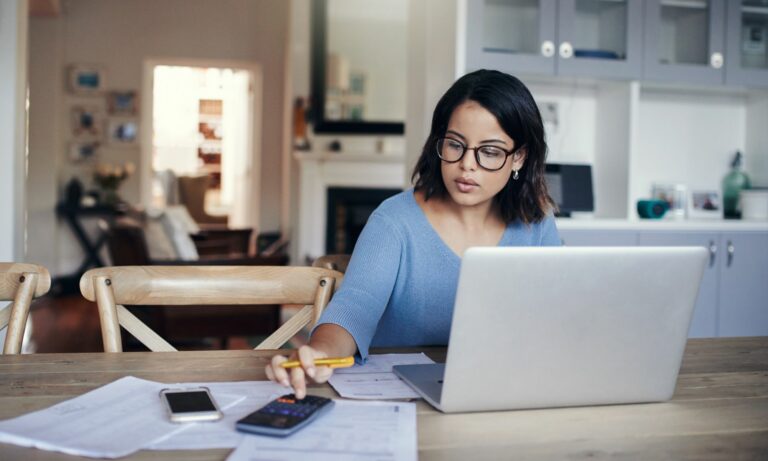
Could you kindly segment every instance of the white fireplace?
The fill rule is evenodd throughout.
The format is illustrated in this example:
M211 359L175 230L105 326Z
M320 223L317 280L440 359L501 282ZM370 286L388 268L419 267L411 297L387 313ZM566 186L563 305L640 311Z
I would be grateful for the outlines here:
M396 154L354 153L311 153L295 152L294 157L299 162L300 176L298 237L298 250L299 262L309 259L313 259L326 253L327 190L331 187L391 188L406 188L407 183L404 157Z

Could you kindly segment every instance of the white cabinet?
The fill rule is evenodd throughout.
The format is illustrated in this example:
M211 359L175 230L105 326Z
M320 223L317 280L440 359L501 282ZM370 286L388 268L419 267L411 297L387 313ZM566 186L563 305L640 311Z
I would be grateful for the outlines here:
M467 69L492 68L515 74L526 73L549 75L598 77L616 79L640 78L642 66L642 2L631 0L467 0Z
M710 258L702 279L692 321L689 330L689 337L717 337L719 271L720 265L718 256L720 235L716 232L644 231L639 233L638 244L642 246L704 246L710 251Z
M638 242L638 233L634 230L601 230L571 229L559 229L559 232L562 244L566 246L636 246Z
M725 0L695 0L681 1L659 0L645 0L644 78L685 83L720 84L724 83L725 15Z
M719 297L718 336L768 336L768 232L729 232L722 233L720 241L721 249L719 259L720 272Z

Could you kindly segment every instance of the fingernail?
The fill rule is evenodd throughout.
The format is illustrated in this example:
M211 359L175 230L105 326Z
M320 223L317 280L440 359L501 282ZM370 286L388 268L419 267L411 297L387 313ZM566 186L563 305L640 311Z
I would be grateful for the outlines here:
M288 380L286 379L281 381L281 384L286 387L290 387L290 384Z
M307 375L311 377L314 377L315 375L315 368L308 368L306 371Z

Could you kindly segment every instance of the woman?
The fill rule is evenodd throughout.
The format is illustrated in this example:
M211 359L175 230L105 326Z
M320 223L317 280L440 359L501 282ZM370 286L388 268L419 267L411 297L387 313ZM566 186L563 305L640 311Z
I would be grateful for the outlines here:
M461 77L442 97L435 108L430 132L412 176L416 186L385 201L373 212L357 242L342 285L321 317L311 336L309 344L300 348L295 355L303 365L288 372L278 365L287 358L277 355L265 369L270 380L293 387L298 399L306 394L306 375L318 382L325 382L333 371L328 367L315 367L313 361L317 358L355 355L365 361L370 346L388 347L397 346L447 345L461 259L460 255L471 246L526 246L559 245L560 241L551 212L554 207L544 181L546 146L540 113L528 89L516 78L498 71L480 70Z

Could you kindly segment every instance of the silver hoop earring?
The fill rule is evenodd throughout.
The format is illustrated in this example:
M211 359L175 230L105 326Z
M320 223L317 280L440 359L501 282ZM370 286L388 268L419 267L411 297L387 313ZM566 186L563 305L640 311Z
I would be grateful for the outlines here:
M519 170L514 170L513 180L518 180L519 178Z

